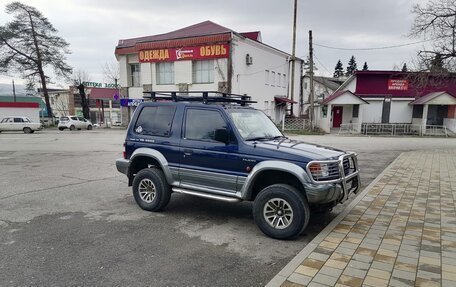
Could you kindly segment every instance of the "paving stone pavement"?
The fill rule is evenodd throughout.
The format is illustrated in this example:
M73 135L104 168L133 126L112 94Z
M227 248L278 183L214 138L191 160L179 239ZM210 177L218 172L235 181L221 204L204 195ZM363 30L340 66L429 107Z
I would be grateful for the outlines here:
M268 285L286 287L309 286L456 286L456 150L431 150L406 152L401 155L353 201L351 205L297 255Z

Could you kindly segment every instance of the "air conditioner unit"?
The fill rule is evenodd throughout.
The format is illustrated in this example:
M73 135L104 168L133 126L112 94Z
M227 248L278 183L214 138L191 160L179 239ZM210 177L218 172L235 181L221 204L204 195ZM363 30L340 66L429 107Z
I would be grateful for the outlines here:
M189 90L189 84L187 83L179 83L178 86L180 94L181 95L187 95Z
M253 63L253 58L248 54L246 54L246 65L252 65Z

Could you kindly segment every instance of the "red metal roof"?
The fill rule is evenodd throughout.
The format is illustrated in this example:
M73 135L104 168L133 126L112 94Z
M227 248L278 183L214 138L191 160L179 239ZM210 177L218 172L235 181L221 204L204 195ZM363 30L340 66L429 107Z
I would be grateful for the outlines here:
M330 96L326 98L322 101L322 104L326 105L327 104L338 97L344 95L342 94L348 93L355 97L359 98L362 101L368 104L370 104L369 103L357 95L348 90L340 90L342 91L337 91Z
M114 100L114 96L117 92L118 95L120 93L118 89L110 88L91 88L90 91L90 99L107 99Z
M260 31L256 31L252 32L247 32L239 33L243 36L250 39L256 41L260 41L261 43L261 35Z
M39 103L37 102L0 102L0 107L20 108L39 108Z
M130 47L134 46L138 43L147 42L152 42L168 40L176 39L193 37L198 36L205 36L209 35L230 33L234 31L210 21L206 21L186 27L167 33L157 35L128 39L119 40L117 47L118 48Z

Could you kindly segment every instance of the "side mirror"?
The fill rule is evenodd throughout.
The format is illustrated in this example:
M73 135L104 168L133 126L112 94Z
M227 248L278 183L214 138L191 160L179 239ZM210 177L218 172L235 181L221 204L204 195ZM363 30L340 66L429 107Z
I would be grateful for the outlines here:
M222 142L226 144L229 142L229 133L227 129L216 129L214 135L214 140L217 141Z

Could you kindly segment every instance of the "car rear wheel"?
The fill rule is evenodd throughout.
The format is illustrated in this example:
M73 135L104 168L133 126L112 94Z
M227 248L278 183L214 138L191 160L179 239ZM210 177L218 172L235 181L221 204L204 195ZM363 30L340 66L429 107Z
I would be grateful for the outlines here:
M296 237L304 231L308 224L310 216L310 209L307 201L304 195L295 188L289 185L283 184L276 184L267 187L261 191L255 199L253 207L253 214L255 222L261 231L272 238L281 239L290 239Z
M31 128L27 127L24 127L23 130L23 132L29 134L27 133L32 133L33 132Z
M71 130L69 131L74 131L75 130L75 126L73 125L71 125L69 129Z
M92 128L92 125L88 125L87 130L92 130L93 126Z
M149 211L159 211L165 207L169 202L171 194L171 189L163 173L160 169L156 168L147 168L138 172L135 177L133 181L133 193L136 203L143 209Z
M66 128L61 127L57 128L61 131L62 131Z

